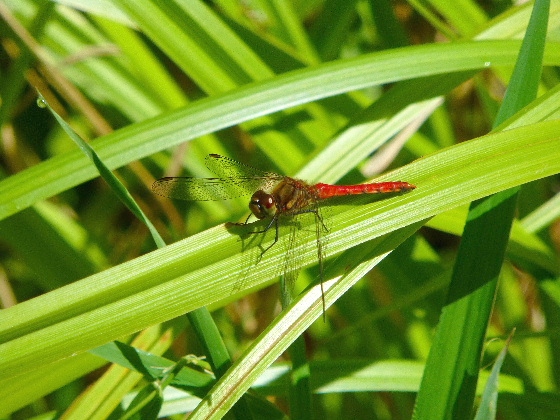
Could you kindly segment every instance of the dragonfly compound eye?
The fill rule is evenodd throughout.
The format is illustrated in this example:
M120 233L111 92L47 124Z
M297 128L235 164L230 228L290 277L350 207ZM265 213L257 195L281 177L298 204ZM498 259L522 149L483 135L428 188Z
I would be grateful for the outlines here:
M270 216L274 215L276 211L276 206L274 198L271 194L265 193L262 189L253 194L250 201L249 206L250 211L259 219L263 219Z

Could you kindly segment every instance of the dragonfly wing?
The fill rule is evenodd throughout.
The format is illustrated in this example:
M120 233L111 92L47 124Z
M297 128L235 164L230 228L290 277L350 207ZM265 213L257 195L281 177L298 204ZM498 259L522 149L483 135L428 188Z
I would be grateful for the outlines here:
M267 172L236 161L227 157L216 154L211 154L206 157L205 162L207 168L215 174L224 179L231 178L236 178L241 180L258 179L260 182L251 185L252 193L259 189L268 189L284 178L284 177L273 172Z
M289 231L285 232L287 236L284 238L285 244L283 267L283 275L281 281L281 298L282 308L286 307L290 304L294 297L295 284L298 277L303 266L303 257L309 250L309 238L314 232L309 231L309 226L302 229L301 223L307 224L314 215L307 213L301 213L291 216L291 220L287 222Z
M267 179L255 178L205 178L183 177L167 177L155 181L152 186L152 191L157 194L166 197L177 199L193 201L213 201L224 200L253 194L262 185L267 183Z
M224 200L253 194L258 190L271 191L284 177L272 172L266 172L216 154L207 155L205 162L208 169L220 177L215 178L169 177L157 180L152 186L153 193L171 198L194 201L211 201Z

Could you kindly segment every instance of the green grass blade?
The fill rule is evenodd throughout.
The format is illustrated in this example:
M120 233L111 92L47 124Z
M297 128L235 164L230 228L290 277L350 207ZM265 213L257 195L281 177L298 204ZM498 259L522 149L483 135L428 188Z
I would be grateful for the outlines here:
M274 278L283 260L282 246L273 247L259 264L258 270L247 270L247 261L254 261L258 254L258 244L252 242L242 243L238 231L229 232L223 227L217 227L136 259L0 312L0 370L6 375L16 375L78 352L93 348L127 334L203 306L231 299L240 277L244 278L243 288L248 289L266 284ZM454 146L379 178L384 180L400 178L414 183L419 187L411 193L367 205L332 208L332 227L328 240L330 256L355 245L493 193L560 172L560 150L557 146L559 140L560 122L550 121L490 135ZM316 254L313 250L314 239L312 234L301 247L306 250L300 259L303 266L316 262ZM264 240L263 245L274 239L272 231ZM36 353L41 351L41 362L36 359Z
M518 188L514 188L472 203L469 212L457 258L446 302L430 354L414 411L414 418L447 419L470 418L475 394L482 348L496 292L497 283L509 237L516 206ZM531 20L507 94L495 123L496 127L536 96L536 90L540 75L548 17L549 1L536 2Z
M499 384L499 374L506 356L507 352L513 333L512 334L506 343L506 344L500 353L492 369L491 373L484 390L480 404L475 417L475 420L494 420L496 417L498 396Z
M214 419L222 418L229 409L251 385L261 373L281 355L293 341L297 339L313 322L321 316L323 309L322 301L323 297L320 286L316 284L300 295L262 334L245 353L243 357L235 363L228 373L217 383L192 414L190 418L197 419L203 418ZM324 299L328 307L366 273L420 226L420 224L409 226L386 236L360 246L340 259L332 268L333 272L349 270L345 275L336 277L324 283Z
M495 65L512 64L519 46L518 42L487 41L456 44L442 44L404 48L324 65L316 68L300 70L277 77L272 80L243 87L222 96L203 100L179 110L122 129L96 140L92 145L109 169L114 169L159 151L198 137L284 108L371 85L434 74L483 68L489 57ZM35 203L95 177L96 172L85 157L77 151L61 155L27 169L0 182L0 220ZM560 49L550 45L548 64L560 63ZM447 58L443 61L439 59L443 56Z
M157 246L162 247L166 245L156 229L133 198L128 191L120 181L103 162L93 148L80 137L48 104L42 97L38 100L43 102L52 114L60 125L68 135L91 161L98 171L101 176L111 188L115 194L139 220L143 222L148 228Z
M312 411L312 397L311 380L310 363L306 355L306 348L304 336L300 334L289 347L288 351L292 363L289 375L289 392L290 412L291 418L298 419L306 419Z

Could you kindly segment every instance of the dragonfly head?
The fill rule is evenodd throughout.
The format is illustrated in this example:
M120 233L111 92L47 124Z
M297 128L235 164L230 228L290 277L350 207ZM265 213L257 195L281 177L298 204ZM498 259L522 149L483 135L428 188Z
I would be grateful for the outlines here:
M276 205L275 200L272 194L269 194L261 190L259 190L252 195L249 205L249 209L258 219L262 219L273 216L276 212Z

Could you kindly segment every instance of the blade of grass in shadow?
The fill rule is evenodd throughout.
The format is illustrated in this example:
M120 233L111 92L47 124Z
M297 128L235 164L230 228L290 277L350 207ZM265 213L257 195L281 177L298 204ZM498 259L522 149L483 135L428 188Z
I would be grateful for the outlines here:
M483 343L492 308L498 280L514 216L519 186L472 203L469 212L453 273L447 299L429 357L414 411L414 418L421 419L471 418ZM505 98L494 124L495 128L536 97L538 83L540 78L548 17L549 0L537 0Z
M309 418L309 413L313 413L312 406L312 399L311 378L310 365L306 355L306 347L303 335L299 335L289 347L288 351L291 361L289 376L289 397L290 417L293 419L304 419Z

